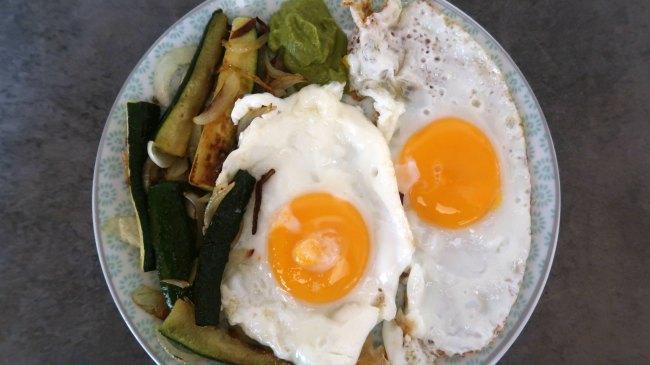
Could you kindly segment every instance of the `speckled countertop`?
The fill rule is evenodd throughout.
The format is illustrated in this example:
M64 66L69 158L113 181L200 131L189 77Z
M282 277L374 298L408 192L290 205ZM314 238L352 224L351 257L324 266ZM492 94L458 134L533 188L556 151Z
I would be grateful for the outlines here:
M2 0L0 6L0 123L0 229L0 364L152 364L122 321L105 285L95 250L90 207L93 164L102 128L113 100L133 66L150 45L173 22L196 5L198 1L149 0L145 1L38 1ZM650 8L648 0L612 1L509 0L481 1L459 0L454 3L482 24L509 52L528 79L544 109L556 145L562 182L562 218L559 245L550 280L530 321L501 364L646 364L650 363L650 157Z

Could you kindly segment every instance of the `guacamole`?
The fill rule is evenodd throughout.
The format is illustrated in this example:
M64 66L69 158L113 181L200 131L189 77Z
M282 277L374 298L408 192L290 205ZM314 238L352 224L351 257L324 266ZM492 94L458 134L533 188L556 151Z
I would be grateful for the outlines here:
M342 60L347 51L347 37L335 22L323 0L289 0L271 17L270 24L269 48L274 52L283 51L282 58L285 65L291 72L301 74L311 83L323 84L332 81L346 82L347 78L347 71Z

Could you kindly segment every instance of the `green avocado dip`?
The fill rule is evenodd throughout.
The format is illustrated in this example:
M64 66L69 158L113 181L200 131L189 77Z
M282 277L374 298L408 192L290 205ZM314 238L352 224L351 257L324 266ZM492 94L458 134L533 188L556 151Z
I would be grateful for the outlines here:
M285 65L291 72L300 74L307 79L309 83L323 84L332 81L346 82L347 78L347 71L343 63L343 57L347 51L347 38L344 32L340 29L331 15L323 0L289 0L271 17L270 24L269 48L274 52L282 51L282 59Z

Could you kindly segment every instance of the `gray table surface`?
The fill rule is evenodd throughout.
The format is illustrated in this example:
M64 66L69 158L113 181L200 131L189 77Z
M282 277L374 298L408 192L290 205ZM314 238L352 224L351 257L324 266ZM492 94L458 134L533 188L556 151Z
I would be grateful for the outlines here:
M123 323L105 285L95 249L90 208L93 165L100 135L111 104L133 66L158 36L178 18L195 6L199 1L150 0L146 1L44 1L0 0L0 238L0 364L152 364ZM650 12L648 0L625 1L593 0L504 0L482 1L457 0L456 4L486 27L513 57L531 84L545 112L556 145L562 182L562 220L557 254L548 284L528 325L500 363L505 364L650 364L650 85Z

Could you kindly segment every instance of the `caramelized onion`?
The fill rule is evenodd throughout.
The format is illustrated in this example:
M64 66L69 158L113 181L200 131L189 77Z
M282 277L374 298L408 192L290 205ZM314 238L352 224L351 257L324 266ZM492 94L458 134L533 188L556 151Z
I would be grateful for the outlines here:
M234 187L235 183L233 181L232 183L222 182L214 187L213 192L207 205L204 216L204 223L203 230L207 229L219 205L223 199L230 191Z
M256 83L269 92L273 92L273 89L256 75L235 66L229 65L227 66L222 66L219 71L220 72L227 70L232 70L236 74L247 79L251 80Z
M228 73L221 88L213 99L211 104L199 115L193 118L193 123L200 125L204 125L212 122L223 116L233 104L238 95L240 88L240 81L236 72Z
M196 228L196 247L199 248L202 242L202 234L205 210L206 210L206 206L210 199L211 193L209 193L201 197L196 194L192 192L185 192L183 194L188 201L186 206L188 214L191 218L195 220Z
M253 81L272 94L277 97L281 97L287 95L286 89L296 84L307 81L304 77L298 74L288 74L272 81L271 84L267 84L256 75L237 67L230 65L228 66L223 66L220 71L231 70L243 77Z
M199 125L194 124L192 127L192 131L190 137L189 143L188 144L186 156L193 161L200 142L200 138L202 133L203 127Z
M147 144L147 152L149 157L158 167L162 168L166 168L170 167L173 163L177 161L177 157L166 153L161 150L157 147L155 145L154 141L149 141Z
M189 217L193 219L197 219L197 215L198 211L197 206L199 204L198 201L200 198L198 195L192 192L183 192L183 196L187 199L186 206L187 213Z
M189 282L184 280L170 279L165 279L160 282L172 285L173 285L182 289L184 289L190 286L190 284Z
M299 83L307 82L306 80L302 75L296 74L289 74L289 75L278 78L272 81L270 85L274 90L285 90Z
M165 180L170 181L183 181L184 177L183 175L187 172L189 168L189 164L186 158L179 158L168 168L166 169L165 174Z
M148 157L143 167L142 181L145 191L148 191L149 187L153 184L159 179L161 172L160 168Z
M252 234L255 235L257 231L259 212L261 207L262 199L262 192L263 186L275 173L275 169L270 169L269 171L262 175L260 179L257 182L255 186L255 196L253 216L252 230Z
M169 310L166 305L164 297L161 291L145 286L141 286L133 291L131 295L133 302L146 312L162 320L166 318L169 313Z
M228 51L236 53L244 53L248 52L255 51L263 47L267 42L269 38L269 34L267 33L257 38L254 42L248 43L244 45L235 45L230 41L222 41L222 44Z
M277 108L272 104L266 106L261 106L261 107L249 110L247 114L240 118L237 124L237 133L239 134L243 132L250 124L254 119L262 115L271 111L275 110Z
M272 78L276 79L282 77L287 76L292 74L281 70L273 66L270 60L268 53L268 49L265 49L263 53L263 59L267 74Z
M141 243L138 223L135 216L116 216L107 220L102 227L103 231L123 242L134 247L139 247Z
M256 21L255 19L251 19L248 21L242 26L236 29L232 30L232 32L230 36L230 39L235 39L240 37L246 34L250 31L255 28Z

